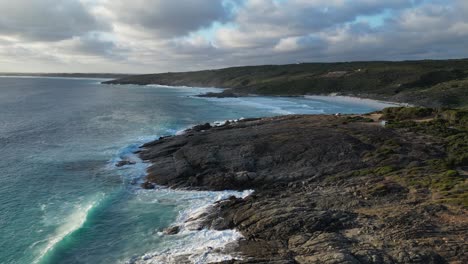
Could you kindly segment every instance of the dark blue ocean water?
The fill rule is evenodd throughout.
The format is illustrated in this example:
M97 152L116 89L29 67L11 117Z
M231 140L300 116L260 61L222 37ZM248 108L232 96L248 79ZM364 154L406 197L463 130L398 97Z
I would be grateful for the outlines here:
M140 144L163 135L175 134L179 130L198 123L230 119L298 113L361 113L377 109L381 106L319 101L297 98L270 98L266 97L223 99L208 99L194 98L195 94L207 91L201 88L176 88L157 86L115 86L99 84L99 80L86 79L32 78L0 78L0 263L122 263L140 258L147 253L148 262L170 262L174 254L190 254L193 262L203 262L210 258L219 259L224 256L201 256L206 245L218 246L239 236L235 231L217 232L212 231L186 232L168 238L158 231L176 221L183 221L189 213L229 194L221 192L187 192L162 189L156 190L141 190L136 183L144 174L145 164L116 168L115 163L122 158L131 158L137 160L131 153Z

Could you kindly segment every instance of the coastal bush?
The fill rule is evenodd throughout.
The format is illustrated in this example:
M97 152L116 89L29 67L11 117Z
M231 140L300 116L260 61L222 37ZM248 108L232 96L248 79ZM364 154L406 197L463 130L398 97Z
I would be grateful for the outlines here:
M361 116L347 116L345 119L349 122L374 122L374 120L373 119Z
M460 133L455 135L454 135L447 138L447 145L448 161L450 165L455 166L468 166L468 133Z
M464 177L460 175L457 171L453 170L449 170L447 171L439 174L433 175L431 185L432 188L438 191L447 191L451 190L456 186L459 184L464 182Z
M381 166L383 167L372 168L368 168L364 169L356 170L352 172L352 176L367 176L371 175L382 176L387 175L397 170L396 169L396 168L392 166Z
M394 167L390 166L385 166L377 168L373 171L378 175L382 175L380 176L388 174L394 171L395 169Z
M427 161L427 163L432 171L441 171L449 169L450 167L445 159L434 159Z
M416 87L428 87L441 83L449 81L454 80L460 79L466 77L466 73L460 70L454 70L446 71L448 70L444 70L440 71L432 71L424 74L420 76L418 80L405 84L405 87L411 88Z
M381 119L390 120L394 120L399 121L403 120L423 118L430 117L434 114L434 109L421 107L390 107L382 110L383 115L382 115Z
M445 176L448 177L454 177L459 176L459 173L455 170L449 170L445 172Z
M405 188L397 183L392 181L384 181L377 184L368 191L368 194L374 196L383 196L391 194L401 193L405 193L407 192L406 188Z
M458 126L451 126L447 120L436 118L436 119L424 122L416 122L412 120L396 121L391 121L387 123L387 127L391 128L402 129L407 129L407 130L420 133L443 138L448 137L462 133L467 133Z
M448 121L450 125L453 125L458 126L464 129L468 129L468 112L467 110L459 109L448 109L450 110L445 110L438 114L439 119L440 118Z

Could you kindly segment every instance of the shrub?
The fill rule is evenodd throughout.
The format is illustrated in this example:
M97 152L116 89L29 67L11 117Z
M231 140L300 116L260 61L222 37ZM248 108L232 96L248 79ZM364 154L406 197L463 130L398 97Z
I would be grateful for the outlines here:
M383 112L382 119L393 120L398 120L396 121L404 120L422 118L429 117L434 115L434 109L421 107L389 107L391 108L386 108L381 112Z

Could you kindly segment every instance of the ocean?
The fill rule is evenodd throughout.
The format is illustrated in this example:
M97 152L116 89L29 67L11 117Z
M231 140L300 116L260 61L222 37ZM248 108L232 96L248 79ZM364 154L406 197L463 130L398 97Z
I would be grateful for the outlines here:
M380 109L386 105L360 102L328 101L319 99L283 97L216 98L200 98L193 95L218 90L213 88L119 85L104 85L95 79L38 78L0 77L0 263L164 263L177 262L177 257L184 256L191 263L202 263L230 258L230 256L207 252L208 247L220 247L239 238L237 231L185 230L174 236L166 236L160 231L177 222L182 223L191 215L220 199L233 195L244 196L250 192L203 192L170 190L163 187L145 191L139 187L147 165L139 160L133 153L141 144L165 135L172 135L188 127L201 123L243 118L293 114L363 113ZM114 165L122 159L133 159L137 164L118 168Z

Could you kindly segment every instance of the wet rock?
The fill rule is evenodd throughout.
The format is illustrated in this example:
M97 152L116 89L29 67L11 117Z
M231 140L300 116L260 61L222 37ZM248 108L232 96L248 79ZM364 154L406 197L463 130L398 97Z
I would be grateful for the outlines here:
M291 116L246 120L219 127L200 126L187 134L145 144L139 154L142 159L153 164L149 167L146 185L154 188L154 184L164 185L176 188L203 190L239 190L254 189L256 193L244 199L232 198L218 202L185 224L195 230L206 228L221 230L236 228L244 237L236 248L245 260L233 260L229 263L449 263L468 263L466 242L468 226L466 212L433 203L433 192L421 184L431 181L428 176L438 175L428 161L438 160L446 155L439 141L417 136L404 130L386 128L367 122L348 122L344 126L345 117L320 116ZM408 182L424 179L419 186L407 186Z
M180 227L178 226L173 226L166 228L163 232L163 234L168 235L174 235L179 233L180 231Z
M137 163L135 161L127 160L122 160L120 161L114 166L119 167L120 167L128 165L133 165Z
M197 125L191 128L192 131L194 131L198 132L208 130L212 127L210 123L207 123L203 124Z
M145 181L145 182L141 184L141 187L144 189L155 189L155 185L152 183L148 181Z

